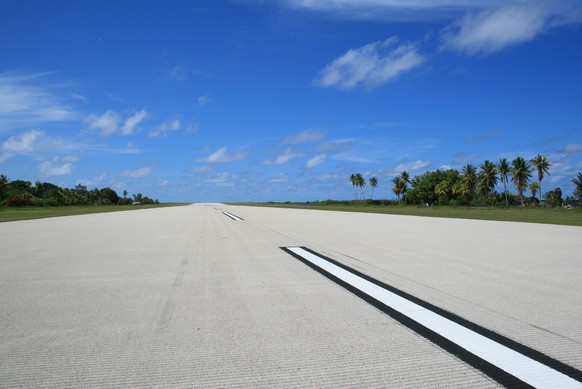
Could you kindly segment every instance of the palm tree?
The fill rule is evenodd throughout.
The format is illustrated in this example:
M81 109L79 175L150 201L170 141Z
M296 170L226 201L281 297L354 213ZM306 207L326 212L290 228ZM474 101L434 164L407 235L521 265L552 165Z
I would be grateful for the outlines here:
M363 188L366 184L366 181L362 174L358 173L356 175L356 184L360 189L361 198L364 199L364 195Z
M394 185L392 189L392 190L396 195L398 199L399 202L401 202L401 196L405 191L405 185L406 185L403 181L401 177L395 177L392 181Z
M481 171L479 175L479 181L478 183L479 191L483 196L487 197L492 191L496 185L498 180L497 173L497 169L494 163L487 160L485 160L480 166Z
M468 164L463 167L461 174L462 173L461 185L459 189L459 193L464 196L467 201L471 199L475 190L477 179L476 169L474 165Z
M369 180L369 184L371 188L371 199L373 199L373 194L374 188L376 188L378 184L378 181L376 177L371 177Z
M408 190L408 184L410 184L410 177L408 172L407 171L403 171L402 173L401 171L400 178L401 182L400 183L401 187L401 191L403 202L406 203L406 198L405 196Z
M3 201L6 194L6 191L8 186L9 180L7 176L2 174L1 176L0 174L0 203Z
M512 162L511 170L512 180L515 186L519 193L522 207L524 204L524 200L523 193L527 186L529 182L531 175L531 167L527 161L522 157L516 157Z
M542 199L542 191L541 182L545 174L549 175L549 168L551 165L551 161L548 160L546 156L543 156L539 154L537 156L530 160L530 162L533 166L535 171L537 169L538 183L540 195L540 203Z
M436 185L434 191L436 196L440 199L442 196L446 196L447 200L449 199L451 191L451 187L448 181L447 180L443 180L438 184Z
M506 185L508 181L510 170L510 166L507 160L508 159L502 158L499 162L497 166L498 172L502 183L503 183L504 187L504 191L506 203L506 206L508 206L508 202L507 191Z
M357 199L357 194L356 190L357 182L356 176L355 174L351 174L349 178L349 182L352 184L354 193L354 199Z
M539 189L539 183L537 182L532 182L529 186L529 190L534 198L535 198L537 193Z
M573 194L579 198L581 201L582 199L582 173L579 172L576 178L572 179L572 184L573 182L576 186L576 189L575 189Z

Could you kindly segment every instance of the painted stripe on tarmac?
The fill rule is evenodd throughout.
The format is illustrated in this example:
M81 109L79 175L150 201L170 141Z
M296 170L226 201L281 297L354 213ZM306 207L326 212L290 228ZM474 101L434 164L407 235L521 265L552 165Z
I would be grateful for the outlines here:
M548 356L452 314L363 274L340 263L303 247L282 247L282 249L324 275L380 309L399 321L481 371L505 386L532 386L538 388L582 388L582 372Z
M221 212L235 221L240 221L245 220L229 212L225 211Z

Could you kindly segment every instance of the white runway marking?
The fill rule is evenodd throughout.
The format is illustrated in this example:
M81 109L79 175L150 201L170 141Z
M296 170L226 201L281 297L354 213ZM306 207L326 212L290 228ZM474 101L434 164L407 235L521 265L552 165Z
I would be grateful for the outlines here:
M445 338L480 358L501 369L529 385L539 388L582 388L582 383L546 365L528 357L510 348L471 330L428 309L385 289L380 286L336 265L321 257L312 253L301 247L287 247L286 250L308 261L319 268L332 275L392 309L402 314L433 332Z
M242 221L243 219L229 212L225 211L222 212L222 213L234 220L237 221Z

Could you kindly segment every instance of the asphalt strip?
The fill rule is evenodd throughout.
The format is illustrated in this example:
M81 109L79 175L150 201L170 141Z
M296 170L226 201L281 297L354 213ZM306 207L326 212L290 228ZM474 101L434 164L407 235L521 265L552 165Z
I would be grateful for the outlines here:
M282 247L283 250L381 310L400 322L459 358L480 370L504 386L519 387L554 388L582 388L582 372L553 358L459 317L403 292L304 247Z

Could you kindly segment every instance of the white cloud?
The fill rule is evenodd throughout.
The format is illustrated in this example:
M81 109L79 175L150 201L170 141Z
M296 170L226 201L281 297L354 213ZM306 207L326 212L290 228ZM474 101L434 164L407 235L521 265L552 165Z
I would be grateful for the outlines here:
M296 134L286 137L282 142L282 144L297 144L309 142L318 141L325 137L325 132L311 129L306 129Z
M118 114L111 110L107 110L106 112L99 116L94 115L90 115L87 119L87 121L91 130L98 130L102 136L108 136L113 134L117 131L119 126L120 118Z
M122 120L119 114L112 110L108 110L101 115L89 115L86 120L90 130L97 130L103 136L110 136L116 133L118 133L125 136L134 134L137 125L147 118L149 115L146 110L142 109L131 116L124 120L124 124L120 128L120 124Z
M459 52L469 55L486 55L498 52L508 47L526 42L531 40L555 26L566 23L562 13L568 11L559 6L560 2L538 1L529 1L518 3L514 3L498 8L477 13L468 14L459 21L454 23L444 30L443 35L442 49ZM572 19L570 23L576 22Z
M50 160L46 160L40 163L39 168L41 175L46 176L55 176L68 175L72 173L73 166L72 162L76 161L79 159L73 156L63 157L64 158L55 157Z
M21 153L28 153L34 151L37 144L38 139L45 134L41 131L36 129L32 129L23 133L19 135L12 136L2 143L2 149L4 153L11 155Z
M244 159L247 153L241 151L239 152L228 153L228 147L225 146L211 154L207 158L202 160L208 163L222 163L238 161Z
M281 165L285 164L289 162L293 159L298 158L304 156L302 155L304 154L295 152L291 149L287 148L284 152L277 156L278 157L274 160L266 160L261 163L264 165Z
M431 161L416 160L418 161L414 161L406 163L402 163L397 166L394 170L398 172L405 171L415 171L423 169L431 165Z
M320 76L314 84L324 87L335 87L346 90L361 86L368 88L374 88L393 80L423 63L426 59L417 52L416 45L408 42L396 46L398 40L395 36L386 40L371 43L356 49L350 49L343 55L333 61L320 71Z
M138 169L130 171L130 170L123 171L120 175L124 177L137 178L141 178L149 175L152 171L151 167L143 167Z
M306 169L311 169L316 167L320 165L325 161L326 157L326 155L322 154L323 155L318 155L308 160L305 166Z
M122 135L132 135L134 132L136 126L141 122L148 117L148 113L144 108L125 120L124 124L120 131Z
M44 73L2 72L0 76L0 124L5 126L24 125L36 125L48 122L72 120L77 119L77 114L65 102L70 99L71 94L63 91L63 85L51 85L47 79L51 74Z
M336 174L321 174L316 177L316 179L317 181L322 182L333 182L343 178Z
M19 154L24 154L33 152L37 150L39 146L38 142L40 138L44 137L44 132L33 128L32 130L26 131L19 135L15 135L10 137L1 144L0 163Z
M582 152L582 144L580 143L576 144L568 144L565 148L565 153L569 154L573 154Z
M170 182L167 180L159 180L157 184L159 186L168 186L166 185Z
M89 179L82 179L76 182L76 184L80 184L80 185L93 187L95 186L99 186L102 181L107 178L107 174L102 174L98 176L94 176L93 178Z
M170 131L175 131L181 129L182 125L181 121L177 119L175 119L170 121L162 123L159 127L151 131L149 134L152 137L167 137L167 133Z
M283 3L293 8L304 9L336 15L342 18L357 19L391 20L402 21L424 19L440 19L455 14L464 9L484 8L503 4L505 0L360 0L356 1L352 0L283 0Z

